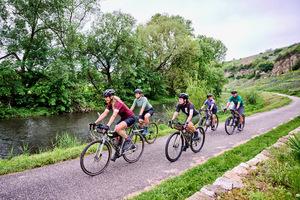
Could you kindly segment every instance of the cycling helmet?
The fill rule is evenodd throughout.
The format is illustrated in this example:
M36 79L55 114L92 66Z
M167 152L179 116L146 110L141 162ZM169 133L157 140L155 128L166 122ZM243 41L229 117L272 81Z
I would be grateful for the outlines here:
M207 93L207 98L214 96L210 93L208 95Z
M103 94L104 97L109 97L115 94L115 90L113 89L108 89L104 91Z
M136 88L134 92L135 94L138 93L140 94L144 92L140 89L138 88L137 89Z
M189 98L188 94L184 93L180 93L178 97L180 98L187 99Z
M237 92L238 91L235 90L231 91L231 94L236 94Z

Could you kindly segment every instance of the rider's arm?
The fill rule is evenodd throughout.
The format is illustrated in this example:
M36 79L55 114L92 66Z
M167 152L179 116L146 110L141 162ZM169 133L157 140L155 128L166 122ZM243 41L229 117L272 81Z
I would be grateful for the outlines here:
M131 110L133 111L136 105L136 99L135 99L130 109Z
M239 101L236 107L236 110L238 110L240 106L240 102Z
M212 104L210 108L210 110L211 112L214 106L214 104Z
M114 109L113 112L112 116L110 118L108 123L107 124L108 126L112 126L111 125L114 121L117 116L117 115L119 111L118 109Z
M144 101L144 103L142 105L139 115L142 115L144 111L147 104L147 101Z
M101 121L108 115L109 111L110 110L106 108L104 111L98 118L95 122L95 124L99 123Z
M193 116L193 109L190 109L189 115L186 121L186 123L188 123L192 120Z
M180 112L175 111L173 115L172 120L176 119L179 113Z

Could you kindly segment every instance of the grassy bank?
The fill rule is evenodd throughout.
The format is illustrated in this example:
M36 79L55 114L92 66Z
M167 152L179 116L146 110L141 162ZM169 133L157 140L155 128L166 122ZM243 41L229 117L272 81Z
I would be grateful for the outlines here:
M39 116L43 116L58 115L59 113L49 108L42 107L32 108L14 108L0 107L0 119L19 118L35 117ZM157 105L168 104L173 103L176 101L174 97L163 97L159 100L150 100L152 105L156 106ZM84 110L88 111L97 110L102 107L94 103L89 104ZM132 101L126 105L131 105ZM75 111L78 112L84 112L82 111Z
M233 189L230 193L226 193L220 196L220 199L226 200L237 199L262 199L266 200L277 199L300 199L300 159L299 155L296 155L289 146L284 146L279 149L273 149L271 153L271 159L259 165L259 167L243 180L245 187L241 189ZM298 136L300 140L300 133L297 133ZM300 153L300 147L299 145L298 153Z
M242 90L247 89L252 89L258 91L264 91L275 92L284 94L297 96L300 97L300 70L295 71L291 72L278 76L256 79L238 79L230 81L226 88L230 89L234 89L233 88Z
M281 137L285 135L292 130L300 126L300 116L266 133L251 140L246 143L232 149L216 157L210 159L203 164L193 168L189 170L183 174L174 178L169 179L163 182L149 191L141 193L140 195L133 198L138 200L147 199L184 199L190 196L196 192L202 187L207 184L210 184L217 178L240 163L247 161L252 158L264 149L269 146L273 144Z

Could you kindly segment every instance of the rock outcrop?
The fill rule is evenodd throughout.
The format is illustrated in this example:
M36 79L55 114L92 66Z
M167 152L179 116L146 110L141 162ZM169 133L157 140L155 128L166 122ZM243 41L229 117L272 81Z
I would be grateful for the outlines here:
M277 61L274 65L271 75L273 76L277 76L281 74L283 74L287 72L292 71L292 67L298 62L300 61L300 54L298 53L299 54L294 54L284 59Z

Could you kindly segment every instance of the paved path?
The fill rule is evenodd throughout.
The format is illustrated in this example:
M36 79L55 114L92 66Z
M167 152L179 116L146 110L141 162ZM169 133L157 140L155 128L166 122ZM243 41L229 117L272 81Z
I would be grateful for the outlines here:
M281 123L288 121L292 118L300 115L300 98L294 97L289 97L294 101L289 105L278 109L263 113L256 114L246 118L246 126L243 132L228 136L223 129L224 125L222 122L217 131L213 133L209 132L206 136L206 141L202 151L196 154L192 153L190 149L182 154L181 158L176 163L171 163L165 158L164 149L167 137L163 137L158 139L154 145L146 145L144 153L139 162L133 164L129 164L122 159L118 159L114 164L112 161L104 173L94 177L89 177L82 172L79 163L79 159L72 160L19 173L8 175L0 176L0 199L70 199L74 200L93 199L121 199L128 195L157 183L162 180L178 174L184 170L202 162L207 159L222 151L249 139L255 135L260 134L271 129Z

